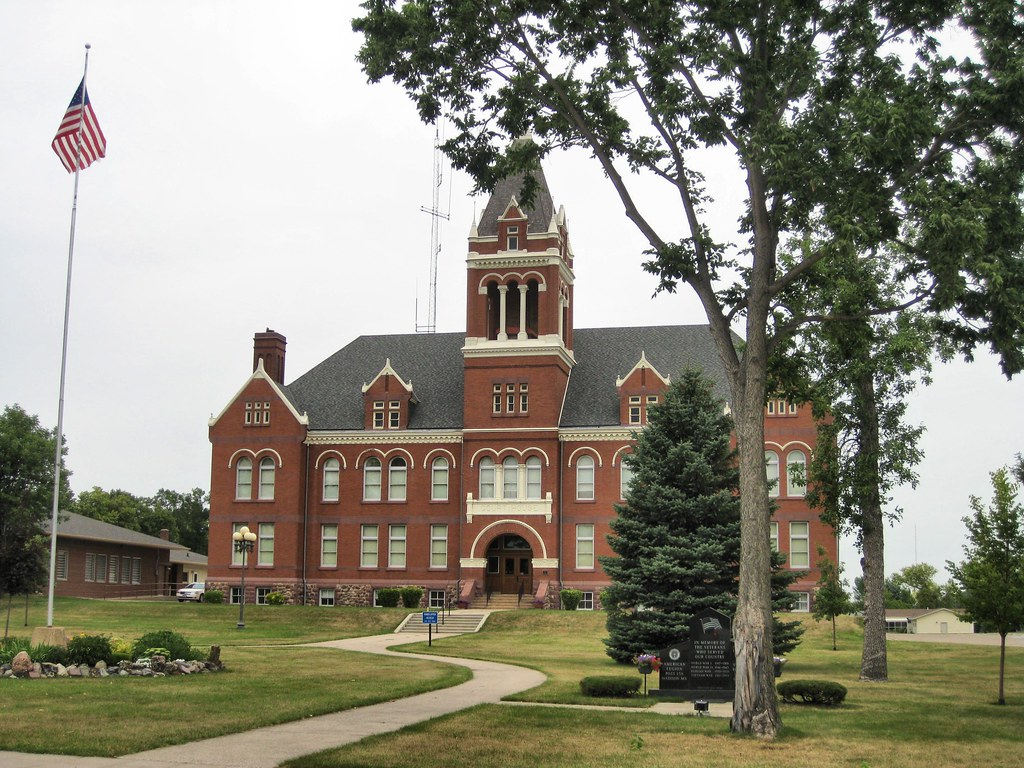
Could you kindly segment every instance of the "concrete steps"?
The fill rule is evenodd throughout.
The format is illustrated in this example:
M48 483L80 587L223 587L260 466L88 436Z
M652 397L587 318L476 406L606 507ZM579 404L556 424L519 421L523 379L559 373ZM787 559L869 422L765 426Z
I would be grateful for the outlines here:
M478 631L485 621L488 614L484 613L462 610L456 610L449 613L442 613L439 609L438 614L438 623L433 626L433 635L445 635L474 632ZM420 634L427 635L431 626L422 622L422 612L417 612L409 615L397 629L396 633Z

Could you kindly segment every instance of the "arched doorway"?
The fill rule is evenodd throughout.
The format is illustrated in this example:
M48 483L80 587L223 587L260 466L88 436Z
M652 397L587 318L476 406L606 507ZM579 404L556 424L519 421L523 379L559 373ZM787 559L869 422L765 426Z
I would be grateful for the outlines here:
M529 542L521 536L514 534L502 534L493 539L487 549L486 590L487 594L532 594L533 588L532 559L533 555Z

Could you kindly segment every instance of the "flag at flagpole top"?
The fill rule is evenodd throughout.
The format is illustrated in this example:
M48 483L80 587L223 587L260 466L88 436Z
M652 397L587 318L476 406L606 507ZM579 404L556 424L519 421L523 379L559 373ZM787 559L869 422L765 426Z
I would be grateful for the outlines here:
M83 79L69 105L51 146L69 173L84 169L100 158L105 157L106 141L98 122L90 101Z

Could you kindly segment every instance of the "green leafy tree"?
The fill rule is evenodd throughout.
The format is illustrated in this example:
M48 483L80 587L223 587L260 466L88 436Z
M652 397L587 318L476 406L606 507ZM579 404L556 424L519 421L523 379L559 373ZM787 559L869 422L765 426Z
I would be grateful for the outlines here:
M500 178L535 167L552 149L581 148L593 157L650 247L649 268L669 291L688 284L704 307L727 376L738 447L742 546L735 624L738 668L732 728L771 737L781 726L772 670L769 508L763 453L769 360L811 317L787 312L783 299L804 284L818 265L845 258L884 259L913 296L894 305L864 306L857 313L864 318L898 311L912 299L941 316L963 320L947 330L965 345L983 341L1006 353L1003 367L1018 371L1024 364L1020 311L1024 267L1021 263L1024 112L1020 111L1024 24L1011 1L916 4L858 0L843 3L770 1L665 3L640 0L492 3L439 0L366 0L354 27L366 36L358 58L372 82L391 77L406 89L424 121L448 120L453 129L443 148L456 167L467 170L487 190ZM947 57L936 38L957 29L976 45L971 58ZM712 164L732 214L717 217L701 169ZM779 259L779 246L795 236L807 244L789 266ZM734 221L737 201L742 210L738 232L717 222ZM530 132L536 143L511 141ZM663 186L654 188L636 189L650 180ZM709 161L706 148L722 147ZM643 211L638 200L655 200Z
M145 499L137 497L129 492L119 489L107 491L95 485L91 490L80 493L72 511L84 516L99 520L131 530L154 535L144 524L150 519L150 510Z
M193 551L202 554L207 554L208 548L209 514L209 494L199 488L195 488L186 493L161 488L147 503L154 511L154 516L167 520L166 525L160 526L170 528L172 540L188 547Z
M966 559L958 564L947 562L947 568L962 590L963 605L967 618L1000 635L1000 653L998 703L1004 705L1005 645L1007 634L1024 627L1024 508L1017 500L1019 485L1013 482L1008 469L1002 468L991 474L993 493L992 503L987 509L979 497L971 496L973 516L962 518L968 530L970 542L964 545Z
M905 585L912 597L914 607L923 609L944 606L942 599L942 591L934 578L938 569L926 563L917 563L904 568L892 576L895 582Z
M612 527L609 543L617 557L602 557L601 564L612 582L602 595L608 614L607 654L618 661L627 662L639 653L654 651L687 639L692 616L709 607L730 615L734 610L739 551L739 501L736 495L737 473L734 453L730 445L731 421L702 373L690 370L671 385L662 404L649 410L647 427L637 434L634 452L627 458L634 475Z
M47 540L40 535L42 526L52 515L54 481L53 474L56 449L54 433L41 426L37 417L26 413L19 405L7 406L0 416L0 594L22 594L38 588L45 580L47 569ZM61 472L60 505L66 505L71 498L66 472Z
M850 600L845 588L845 581L842 577L842 565L832 562L827 556L824 548L820 544L817 548L818 560L817 564L820 574L814 600L813 617L818 621L826 619L831 621L833 650L837 650L836 627L836 618L849 612L850 608Z

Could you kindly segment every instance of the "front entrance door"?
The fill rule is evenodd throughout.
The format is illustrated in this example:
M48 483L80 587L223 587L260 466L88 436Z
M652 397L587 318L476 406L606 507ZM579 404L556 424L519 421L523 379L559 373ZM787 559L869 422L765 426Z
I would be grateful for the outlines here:
M511 533L496 537L487 550L487 565L486 588L488 594L509 594L528 595L533 593L532 568L532 549L523 537Z

